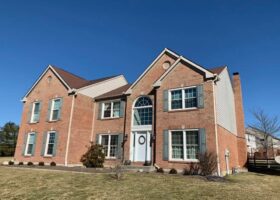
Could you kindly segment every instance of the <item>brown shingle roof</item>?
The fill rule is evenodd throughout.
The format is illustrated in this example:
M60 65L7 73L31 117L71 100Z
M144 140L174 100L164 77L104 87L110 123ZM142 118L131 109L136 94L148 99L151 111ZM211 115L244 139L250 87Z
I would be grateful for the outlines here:
M131 85L132 84L129 84L125 85L116 89L101 95L95 98L97 100L105 99L110 98L118 97L122 96Z
M62 69L52 65L52 67L61 77L68 85L71 88L79 89L80 88L93 84L104 81L112 78L117 76L114 76L106 77L102 78L93 80L87 80Z
M220 66L222 67L217 67L210 69L209 70L214 73L216 74L220 74L226 67L227 66Z

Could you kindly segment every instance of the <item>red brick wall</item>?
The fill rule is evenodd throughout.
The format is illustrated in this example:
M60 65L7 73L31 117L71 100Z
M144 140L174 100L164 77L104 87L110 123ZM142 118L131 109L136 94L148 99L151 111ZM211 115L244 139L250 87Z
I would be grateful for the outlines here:
M230 154L229 159L229 169L231 173L233 167L235 167L239 166L238 157L238 151L237 140L237 136L232 133L224 128L218 125L218 133L219 153L221 172L224 174L226 174L226 159L225 154L226 150L228 150Z
M175 62L174 58L168 55L164 54L153 66L140 81L136 84L132 90L132 94L127 97L127 106L126 117L125 132L128 136L128 139L124 146L125 150L125 154L124 156L125 160L129 160L130 143L131 137L132 112L133 105L136 99L141 96L145 95L149 95L154 105L154 98L152 92L153 88L153 84L165 71L162 66L164 62L168 61L172 64L171 65Z
M243 105L242 90L240 77L238 73L235 73L233 76L233 84L235 99L235 106L236 116L237 130L238 140L237 138L238 149L239 163L240 167L244 167L246 163L247 159L247 149L245 135L245 123L244 116Z
M78 93L75 99L72 122L70 139L68 157L68 163L71 164L76 164L80 163L80 159L83 154L87 151L87 147L91 144L90 143L92 128L93 108L94 104L93 99L84 95Z
M15 154L15 160L20 161L29 162L27 161L37 162L41 161L48 162L54 161L59 164L64 164L64 158L65 154L67 133L69 120L69 115L72 97L68 97L67 90L53 73L50 69L42 78L40 82L36 86L33 90L28 96L26 101L23 106L23 110L22 117ZM57 130L59 133L58 143L55 157L51 158L41 157L41 151L42 145L43 133L51 130ZM62 107L61 120L54 122L47 122L48 103L50 99L56 98L57 97L63 97L63 103ZM24 141L24 134L32 131L37 131L37 137L35 151L34 156L30 157L22 156L22 152ZM29 124L28 113L30 108L30 104L36 100L42 101L42 106L40 114L40 119L39 123L33 124ZM52 76L52 80L51 83L48 83L47 78L48 76Z
M215 136L214 117L213 94L213 88L212 81L205 82L203 76L197 72L185 65L186 64L179 63L177 67L164 79L161 86L157 91L157 110L156 145L157 152L156 153L156 163L160 166L164 168L172 168L172 167L180 169L185 168L188 164L184 162L163 161L163 129L181 129L185 127L185 129L194 128L206 128L206 139L207 147L208 151L215 152ZM186 111L175 111L163 112L163 91L165 90L183 87L199 85L204 84L204 108Z

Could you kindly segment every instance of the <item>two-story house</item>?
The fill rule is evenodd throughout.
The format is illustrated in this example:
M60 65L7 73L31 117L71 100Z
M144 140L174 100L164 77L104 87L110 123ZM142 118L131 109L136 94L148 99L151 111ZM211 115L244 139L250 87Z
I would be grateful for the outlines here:
M235 72L232 79L226 66L211 69L207 69L168 49L164 49L152 63L146 69L133 84L128 84L123 75L89 81L58 68L49 66L27 93L23 99L24 107L15 157L18 161L29 161L36 162L43 161L47 163L54 161L58 164L69 166L80 165L80 159L90 141L102 144L106 155L106 165L112 165L120 161L134 165L157 165L163 168L173 168L182 169L192 162L199 162L198 158L199 154L207 151L217 154L217 174L224 173L234 167L243 167L246 161L246 147L241 85L239 74Z

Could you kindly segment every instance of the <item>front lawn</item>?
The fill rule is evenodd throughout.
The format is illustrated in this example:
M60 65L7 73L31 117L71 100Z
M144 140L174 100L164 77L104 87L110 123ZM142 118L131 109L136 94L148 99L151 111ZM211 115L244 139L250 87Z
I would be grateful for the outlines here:
M246 173L228 177L226 182L210 182L198 177L194 177L175 175L166 175L151 173L126 173L122 181L114 180L110 174L82 174L67 172L47 171L28 169L21 169L4 167L0 167L0 199L271 199L279 199L280 195L280 176L274 176L251 173Z
M1 166L2 162L7 161L9 161L13 159L13 157L0 157L0 164Z

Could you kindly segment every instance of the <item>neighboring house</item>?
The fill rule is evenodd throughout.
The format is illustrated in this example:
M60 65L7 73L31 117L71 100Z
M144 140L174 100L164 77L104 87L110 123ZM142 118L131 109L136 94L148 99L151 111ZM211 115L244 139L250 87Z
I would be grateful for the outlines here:
M243 167L246 162L246 147L241 85L239 74L235 72L231 80L227 67L207 69L165 48L133 84L129 85L123 76L110 77L92 81L88 81L56 67L49 66L23 98L24 107L15 157L19 161L29 161L36 162L43 161L47 163L54 161L58 164L69 166L80 165L80 159L87 149L91 141L102 144L106 155L106 165L113 165L120 161L126 162L130 161L132 165L157 165L163 168L173 168L182 169L194 162L198 162L198 155L206 151L218 154L218 173L224 173L235 167Z
M259 152L261 153L266 151L264 147L264 142L265 134L262 132L258 130L251 128L246 128L246 134L247 150L249 154L254 154L255 152ZM268 147L269 155L272 156L280 155L280 138L279 138L275 136L271 135L269 136L268 137Z

